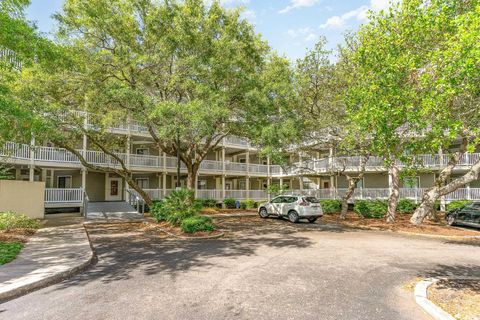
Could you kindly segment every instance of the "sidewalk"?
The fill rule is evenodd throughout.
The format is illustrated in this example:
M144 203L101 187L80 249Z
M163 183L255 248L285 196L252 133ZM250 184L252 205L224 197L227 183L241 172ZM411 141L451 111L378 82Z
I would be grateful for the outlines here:
M40 229L29 241L16 259L0 267L0 302L16 297L37 289L59 281L87 267L93 260L94 254L91 248L89 240L83 225L79 224L72 225Z

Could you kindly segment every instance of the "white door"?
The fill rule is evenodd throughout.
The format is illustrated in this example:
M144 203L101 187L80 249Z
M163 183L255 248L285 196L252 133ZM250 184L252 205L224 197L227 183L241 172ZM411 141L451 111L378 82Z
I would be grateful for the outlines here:
M110 176L107 180L107 184L106 188L105 199L107 201L121 201L122 199L122 179L120 178L112 178Z

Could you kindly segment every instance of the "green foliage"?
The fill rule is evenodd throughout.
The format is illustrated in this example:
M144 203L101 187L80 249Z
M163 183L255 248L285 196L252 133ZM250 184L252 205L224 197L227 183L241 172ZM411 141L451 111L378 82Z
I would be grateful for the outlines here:
M14 177L10 172L10 168L6 166L1 163L0 164L0 180L9 180L14 179Z
M183 219L197 215L202 208L201 204L193 200L193 191L185 189L181 189L173 191L173 192L161 202L154 203L151 210L153 216L157 222L164 220L173 225L179 225Z
M413 213L413 212L417 207L417 203L416 205L415 201L408 199L400 199L397 206L397 210L398 212L406 214L407 213Z
M235 209L236 207L236 200L232 198L225 198L223 202L224 202L226 208L229 209Z
M245 201L241 201L240 206L241 209L252 209L257 207L256 204L257 203L253 200L243 200Z
M375 200L356 200L354 206L354 211L359 215L365 218L382 218L385 216L388 209L387 201Z
M30 218L23 214L19 214L12 212L0 212L0 230L6 230L6 231L14 229L36 229L40 228L40 224L38 220Z
M341 201L339 200L322 200L320 201L322 208L323 212L326 214L330 214L338 212L341 210Z
M182 220L181 224L181 228L183 232L188 233L202 232L203 231L210 232L216 230L215 226L212 222L212 221L209 217L199 216L192 216L194 217L189 217Z
M16 257L23 247L23 244L18 242L0 242L0 265L6 264L7 263L11 261Z
M447 205L447 211L452 211L463 207L472 203L472 201L466 200L460 200L456 201L453 201L448 204Z
M279 195L289 190L289 186L287 185L274 184L270 184L267 189L267 192L273 195Z
M196 199L195 201L200 204L203 208L215 208L217 204L217 201L214 199Z

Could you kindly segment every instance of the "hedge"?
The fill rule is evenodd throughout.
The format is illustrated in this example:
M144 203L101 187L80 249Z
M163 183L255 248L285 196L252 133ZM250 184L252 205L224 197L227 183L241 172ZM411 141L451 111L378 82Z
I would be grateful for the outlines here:
M320 201L322 209L325 214L330 214L338 212L341 210L341 201L339 200L322 200Z
M365 218L384 218L388 209L387 201L375 200L356 200L354 206L354 211L359 215Z

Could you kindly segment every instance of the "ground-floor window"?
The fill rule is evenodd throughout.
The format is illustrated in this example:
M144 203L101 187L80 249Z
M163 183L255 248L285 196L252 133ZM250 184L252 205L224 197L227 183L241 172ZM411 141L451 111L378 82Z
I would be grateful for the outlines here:
M67 188L71 188L72 186L72 177L70 176L58 176L57 179L57 188L63 189Z
M145 189L149 189L149 179L147 178L137 178L136 181L137 184L140 188Z

